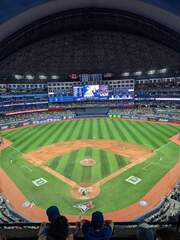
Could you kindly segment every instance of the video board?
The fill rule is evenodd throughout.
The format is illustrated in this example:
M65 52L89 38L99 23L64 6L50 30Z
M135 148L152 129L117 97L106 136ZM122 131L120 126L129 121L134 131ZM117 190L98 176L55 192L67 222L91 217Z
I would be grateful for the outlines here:
M99 85L85 85L83 88L83 94L84 98L98 98L99 96Z
M76 97L83 97L83 86L77 86L73 87L73 96Z
M108 93L108 85L86 85L82 86L77 86L73 88L74 97L83 97L85 99L94 99L98 98L97 99L102 97L103 99L103 97L107 98L109 94Z
M100 85L99 88L99 95L102 97L108 97L109 95L108 85Z
M109 101L118 100L123 100L134 99L134 89L120 89L115 91L109 90L108 85L84 85L80 86L74 86L73 89L73 96L61 96L56 93L55 95L49 94L49 102L67 102L80 101L95 100L99 101L104 100L111 100Z

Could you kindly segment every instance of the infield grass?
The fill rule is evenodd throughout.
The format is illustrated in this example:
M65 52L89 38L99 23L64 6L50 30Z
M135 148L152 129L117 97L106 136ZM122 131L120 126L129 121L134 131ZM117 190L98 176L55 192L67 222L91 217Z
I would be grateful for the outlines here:
M56 158L49 160L49 164L48 164L52 169L57 171L61 174L69 178L78 183L94 183L107 176L126 165L129 162L128 159L119 155L113 154L112 152L108 152L101 149L95 148L82 148L80 149ZM96 160L96 162L94 166L90 167L82 166L79 161L86 159L90 159L88 158Z

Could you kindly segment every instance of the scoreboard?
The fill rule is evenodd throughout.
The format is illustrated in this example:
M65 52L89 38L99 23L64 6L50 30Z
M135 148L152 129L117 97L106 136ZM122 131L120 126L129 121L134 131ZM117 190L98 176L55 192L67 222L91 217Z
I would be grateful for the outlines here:
M99 101L104 100L111 100L109 101L118 100L123 100L134 99L134 89L119 89L115 91L113 91L108 89L108 85L83 85L81 86L74 86L73 89L73 94L71 97L70 95L66 96L61 96L61 94L56 92L55 94L49 93L49 102L67 102L80 101L95 100Z

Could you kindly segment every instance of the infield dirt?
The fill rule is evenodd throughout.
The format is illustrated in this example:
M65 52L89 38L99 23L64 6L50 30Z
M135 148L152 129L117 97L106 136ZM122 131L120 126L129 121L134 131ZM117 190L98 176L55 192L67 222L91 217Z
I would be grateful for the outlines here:
M45 165L49 159L51 159L79 149L82 148L90 147L94 148L98 148L126 157L131 161L133 162L138 161L142 161L148 158L153 154L153 150L137 144L132 144L125 142L118 141L112 140L77 140L75 141L70 141L59 143L53 144L46 146L40 148L34 151L24 154L24 158L31 162L32 163L37 166Z
M12 146L12 142L7 139L3 138L3 140L1 141L3 141L0 145L0 151L1 151L6 148L10 146L11 144Z
M180 133L177 134L170 138L171 141L179 145L180 145Z

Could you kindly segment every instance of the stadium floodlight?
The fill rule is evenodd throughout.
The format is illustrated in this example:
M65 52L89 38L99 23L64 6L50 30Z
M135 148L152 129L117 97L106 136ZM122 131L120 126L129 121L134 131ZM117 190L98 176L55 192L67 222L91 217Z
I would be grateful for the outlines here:
M134 75L139 76L143 75L142 74L142 71L138 71L134 73Z
M148 70L148 75L151 75L155 74L156 71L154 70L150 70L149 72Z
M14 77L18 80L23 78L23 76L18 74L15 74Z
M29 74L27 74L26 77L26 79L30 80L34 79L34 76L33 76Z
M57 80L55 79L59 79L59 76L57 75L52 75L51 78L52 79Z
M162 73L166 73L167 72L167 68L162 68L164 69L160 69L159 72Z
M130 75L130 73L129 72L125 72L121 74L123 75L122 76L126 77Z
M43 75L39 75L39 79L43 80L47 79L47 76Z

